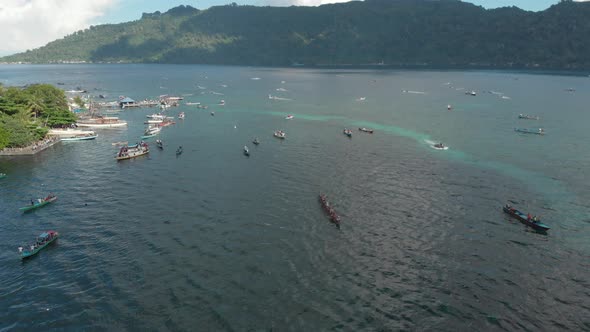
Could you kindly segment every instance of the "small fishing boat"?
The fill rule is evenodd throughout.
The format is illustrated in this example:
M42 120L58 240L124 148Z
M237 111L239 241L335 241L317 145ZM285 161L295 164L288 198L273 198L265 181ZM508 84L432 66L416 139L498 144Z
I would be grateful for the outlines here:
M343 133L345 135L349 137L350 139L352 136L352 131L348 129L344 128Z
M331 222L335 224L337 228L340 228L340 218L339 216L331 205L328 201L326 195L324 194L320 194L319 196L319 200L324 211L329 215L330 219Z
M474 91L469 91L465 93L466 95L475 96L478 94Z
M116 142L112 143L113 146L126 145L128 144L128 141L119 141L121 142Z
M117 161L129 159L137 157L148 154L149 152L149 147L147 143L143 142L141 142L141 143L129 146L125 146L121 148L119 152L115 157Z
M359 130L360 131L368 133L373 134L374 131L371 129L363 127L364 128L358 128Z
M450 104L448 105L447 106L447 110L450 110L448 111L452 110L452 106Z
M366 99L366 97L360 97L355 100L360 102L361 101L365 101Z
M58 238L59 234L58 232L51 230L44 232L38 236L34 244L31 244L23 247L23 246L19 247L18 249L21 259L25 259L34 255L51 243L55 241Z
M40 198L35 201L31 198L31 205L23 207L22 206L19 210L23 212L28 212L33 210L44 206L57 200L57 196L53 195L54 194L49 194L48 196L42 199Z
M161 140L157 139L156 142L156 144L158 148L163 150L163 142Z
M220 100L220 101L218 105L223 106L225 105L225 101L224 100Z
M539 117L537 116L527 115L519 114L518 118L520 119L533 120L539 120Z
M243 151L244 155L249 156L250 156L250 154L249 150L247 146L244 146L244 150Z
M214 117L215 113L213 111L210 113L212 117L213 115Z
M185 113L183 112L181 112L178 116L179 119L184 119L185 117Z
M260 143L258 139L256 138L255 138L252 143L255 145L259 145Z
M182 154L183 150L182 146L178 146L180 147L176 150L176 155L178 156Z
M523 133L527 134L531 134L544 135L545 133L545 132L542 128L536 129L517 128L514 128L515 132Z
M448 150L448 146L446 146L442 143L437 143L432 145L433 148L439 150Z
M281 130L278 130L273 133L273 136L280 139L284 139L286 138L286 134Z
M93 140L97 138L99 136L96 134L92 135L88 134L86 135L77 135L70 137L63 137L59 139L62 141L76 141Z
M513 217L517 219L523 223L535 229L536 230L544 232L549 231L550 227L542 223L539 218L535 217L531 217L530 214L526 215L507 204L503 207L503 211Z
M7 176L5 173L0 173L0 179L1 179Z
M287 115L285 119L289 120L294 118L294 116L292 115Z

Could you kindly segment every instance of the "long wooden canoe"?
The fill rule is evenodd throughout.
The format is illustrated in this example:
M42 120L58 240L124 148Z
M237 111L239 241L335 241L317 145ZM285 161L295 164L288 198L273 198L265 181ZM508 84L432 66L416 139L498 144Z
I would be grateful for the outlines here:
M57 196L52 196L52 197L40 200L42 201L40 202L38 201L34 204L20 208L19 210L23 212L26 212L39 208L57 200Z

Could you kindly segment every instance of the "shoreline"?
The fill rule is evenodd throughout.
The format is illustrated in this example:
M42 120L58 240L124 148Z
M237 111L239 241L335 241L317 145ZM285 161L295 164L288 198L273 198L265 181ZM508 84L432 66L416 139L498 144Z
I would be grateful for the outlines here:
M6 148L0 151L0 156L12 156L29 155L33 155L42 151L56 144L61 141L58 136L48 135L45 139L36 142L28 146L19 148Z

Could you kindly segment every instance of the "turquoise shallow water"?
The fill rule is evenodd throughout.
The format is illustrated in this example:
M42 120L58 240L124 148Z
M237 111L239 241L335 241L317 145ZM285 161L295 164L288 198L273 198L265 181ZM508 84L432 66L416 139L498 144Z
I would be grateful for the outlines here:
M126 130L101 130L96 141L63 143L33 157L0 159L0 170L10 175L0 181L0 308L0 330L63 329L202 330L341 330L590 329L590 311L588 187L588 104L590 84L588 77L533 75L527 73L327 70L151 65L57 65L49 66L0 66L0 83L18 86L37 82L62 83L65 90L79 86L114 99L123 94L139 100L169 93L210 105L209 111L183 105L167 112L174 116L184 110L187 119L163 130L164 151L153 149L147 157L115 163L113 141L138 140L151 109L126 110L118 115L130 122ZM15 248L46 229L57 229L63 237L32 260L20 263ZM537 234L502 214L500 206L509 200L523 210L540 215L552 228L548 235ZM318 192L325 192L343 219L339 232L328 221L317 201ZM56 203L24 216L17 208L50 191L60 196ZM513 128L541 126L548 132L544 137L516 134ZM451 149L437 152L428 144L442 140ZM540 121L517 120L518 113L539 115ZM284 142L271 137L276 128L288 133ZM354 130L352 140L341 134L344 126ZM374 135L357 132L357 127L373 127ZM181 144L185 151L178 159L173 152ZM251 157L242 155L243 145L250 146ZM465 90L478 90L477 97L466 96ZM268 94L290 99L270 101ZM262 141L258 147L250 143L255 136Z

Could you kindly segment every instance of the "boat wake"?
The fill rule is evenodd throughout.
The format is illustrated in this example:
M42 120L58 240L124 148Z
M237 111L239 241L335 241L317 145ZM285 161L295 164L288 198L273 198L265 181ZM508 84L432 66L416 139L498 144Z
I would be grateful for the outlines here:
M403 93L416 94L422 94L422 95L426 94L426 92L418 91L406 90L402 90Z
M292 99L280 97L269 95L268 94L268 99L273 100L288 101L292 101Z

